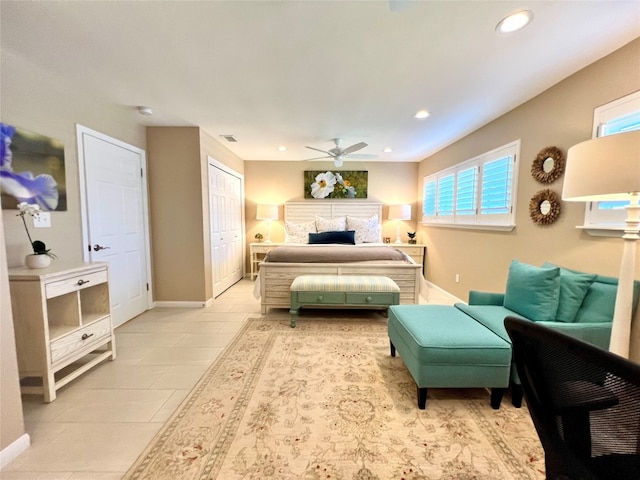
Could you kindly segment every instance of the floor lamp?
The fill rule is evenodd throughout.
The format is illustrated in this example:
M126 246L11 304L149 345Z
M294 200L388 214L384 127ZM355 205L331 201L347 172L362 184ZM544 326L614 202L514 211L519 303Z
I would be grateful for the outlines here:
M402 243L400 229L400 222L403 220L411 220L411 205L406 204L404 205L391 205L389 208L389 213L388 218L391 220L396 220L397 226L397 236L395 242L396 244Z
M591 139L573 146L568 151L562 198L569 201L610 201L629 200L630 204L625 207L627 214L622 255L609 350L612 352L640 363L640 325L632 325L632 308L634 275L636 263L636 251L640 230L640 130Z
M278 205L272 204L259 204L257 207L257 213L256 218L259 220L265 220L267 229L265 243L271 243L270 234L270 224L271 220L278 220Z

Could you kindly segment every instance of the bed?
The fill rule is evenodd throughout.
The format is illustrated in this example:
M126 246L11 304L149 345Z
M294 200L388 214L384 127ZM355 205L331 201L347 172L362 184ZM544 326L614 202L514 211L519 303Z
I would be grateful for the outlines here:
M262 314L266 314L269 308L290 308L290 285L297 276L307 274L358 275L373 275L389 277L400 287L400 304L419 304L420 289L424 282L422 275L422 266L415 262L408 256L393 248L393 244L389 245L380 242L382 210L382 204L374 202L342 201L312 201L286 203L284 207L285 229L300 235L288 235L283 246L274 248L261 264L254 291L255 296L260 299ZM351 219L353 224L366 224L371 228L373 222L377 223L377 232L366 237L367 242L357 241L356 245L304 245L305 231L294 231L298 226L309 225L319 221L317 217L326 222L325 229L332 228L333 222L339 222L342 218ZM327 258L328 251L334 250L344 257ZM387 259L384 249L393 252ZM367 257L367 253L376 254L373 259ZM309 262L310 257L316 257L313 262ZM300 255L290 255L299 251ZM356 229L356 238L360 232Z

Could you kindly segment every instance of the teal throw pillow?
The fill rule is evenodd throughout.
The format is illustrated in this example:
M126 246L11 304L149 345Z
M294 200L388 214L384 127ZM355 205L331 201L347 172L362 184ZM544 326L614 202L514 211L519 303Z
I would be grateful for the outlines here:
M558 321L565 322L574 322L577 314L589 289L598 275L594 274L580 274L568 272L567 270L561 269L560 274L560 295L558 309L556 316Z
M560 293L560 268L542 268L530 265L513 260L510 266L505 293L504 306L509 309L533 321L555 321L558 308Z

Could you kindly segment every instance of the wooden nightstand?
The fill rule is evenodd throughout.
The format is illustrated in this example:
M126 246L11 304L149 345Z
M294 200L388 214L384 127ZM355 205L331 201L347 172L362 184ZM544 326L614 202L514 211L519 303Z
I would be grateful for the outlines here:
M416 263L422 265L422 270L424 274L424 263L425 257L426 245L422 244L414 244L402 243L400 244L392 243L388 245L395 248L396 248L410 256Z
M41 269L15 268L9 270L10 289L21 387L22 393L42 393L46 404L55 400L57 390L107 358L115 359L115 341L111 317L107 263L87 263L65 266L55 262L50 267ZM27 380L39 380L35 384Z
M251 276L252 280L256 278L258 274L259 268L259 263L263 261L266 254L274 248L278 246L282 245L282 243L273 242L267 243L254 242L249 244L250 248L250 252L251 264L250 268Z

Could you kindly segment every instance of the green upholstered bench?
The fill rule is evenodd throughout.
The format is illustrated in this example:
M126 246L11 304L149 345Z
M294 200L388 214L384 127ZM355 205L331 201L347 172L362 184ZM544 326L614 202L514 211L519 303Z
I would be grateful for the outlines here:
M296 327L296 320L299 310L302 306L329 306L338 307L342 306L383 308L387 310L389 306L399 304L400 290L397 284L390 278L383 276L353 275L330 275L302 275L295 278L290 287L291 298L290 302L291 328Z
M495 409L499 408L505 388L509 385L512 352L510 344L453 306L435 305L397 305L389 307L388 331L392 357L398 352L417 385L418 397L418 407L423 410L426 406L427 388L462 388L485 387L491 388L491 406Z

